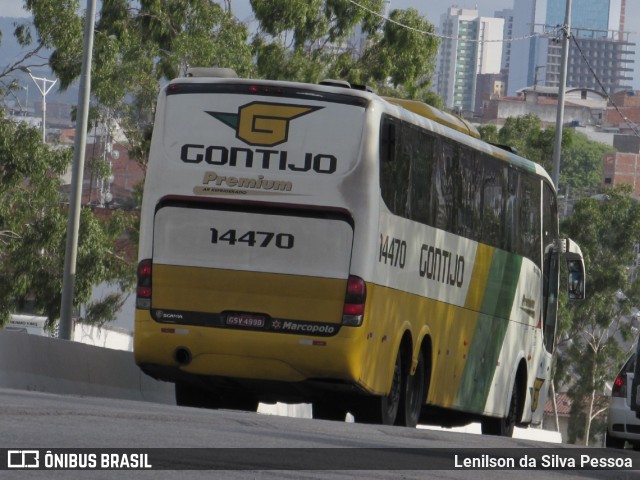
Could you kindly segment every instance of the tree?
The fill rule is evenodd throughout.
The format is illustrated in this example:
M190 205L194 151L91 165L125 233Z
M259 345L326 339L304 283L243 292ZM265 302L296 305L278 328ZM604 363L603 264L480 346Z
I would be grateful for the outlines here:
M392 20L385 23L381 40L371 45L365 52L361 61L363 74L368 81L378 86L378 90L386 84L390 84L395 91L394 95L415 99L428 99L433 95L427 92L434 69L439 42L435 37L424 32L435 33L435 28L414 9L392 11L389 17Z
M559 182L562 190L594 193L600 190L603 158L605 154L614 150L612 147L589 139L587 136L572 129L563 129L560 177ZM552 169L552 162L556 131L554 127L543 129L539 118L533 114L527 114L522 116L508 118L503 126L499 131L494 125L484 125L479 128L482 138L489 143L505 145L515 148L518 154L543 166L550 173Z
M373 12L382 12L383 1L377 0L362 0L363 9L346 0L276 0L252 0L251 4L260 23L260 30L254 37L252 44L256 57L257 74L264 78L317 82L325 78L343 79L355 84L373 86L379 93L437 102L428 89L439 41L433 36L423 32L433 33L435 28L414 9L392 11L388 17L392 20L385 22ZM369 40L363 50L348 41L358 23Z
M498 129L496 125L485 124L478 126L478 130L482 139L487 142L493 144L498 144L499 140Z
M272 79L281 79L316 82L333 67L338 66L342 69L350 69L353 65L357 46L348 44L347 38L352 34L356 25L361 24L363 32L371 36L375 35L381 24L381 19L372 12L381 12L383 4L383 0L362 0L365 9L345 0L250 0L256 19L260 22L259 32L254 36L253 44L259 76Z
M568 131L571 137L570 147L562 151L562 160L560 172L560 184L574 192L595 193L600 190L602 182L603 164L603 160L606 154L615 151L612 146L590 140L587 136L579 132L569 129Z
M413 9L392 11L390 22L384 22L379 14L383 7L383 0L363 0L360 6L346 0L252 0L251 4L260 26L250 43L248 29L231 14L229 0L222 2L207 0L103 0L96 24L92 73L92 93L96 107L92 117L98 121L107 115L118 118L129 140L132 155L144 165L146 161L156 98L162 82L185 73L188 66L220 66L234 69L242 76L317 82L324 78L341 78L355 83L373 85L382 93L424 100L438 106L441 100L428 90L438 44L433 27ZM22 67L34 66L31 61L38 52L51 51L48 61L64 91L79 77L81 66L84 18L78 0L26 0L25 6L33 15L33 24L25 23L17 26L14 33L25 48L32 48L32 52L0 74L0 78ZM369 40L363 52L357 53L347 41L358 24ZM46 59L37 65L47 65Z
M563 232L581 245L588 274L588 295L585 301L569 305L563 312L558 337L558 347L560 351L556 381L569 384L568 395L572 398L575 411L572 411L574 437L583 437L587 445L591 437L591 424L600 412L598 406L599 397L604 391L605 382L612 380L612 372L616 372L634 341L634 336L629 319L631 308L640 301L640 282L629 267L635 263L634 245L640 237L640 204L631 197L631 187L624 185L607 191L599 198L584 198L576 203L573 214L561 225Z
M511 117L507 119L503 127L498 131L498 143L504 145L510 146L516 149L517 153L522 156L542 165L546 170L550 172L552 167L553 150L555 129L542 129L540 120L535 114L528 114L518 117ZM563 133L563 148L566 149L569 145L568 134Z
M345 0L252 0L251 4L261 27L250 43L248 28L231 15L230 0L221 3L209 0L102 0L96 23L92 70L93 120L102 122L107 117L117 117L129 141L130 152L142 165L146 163L157 95L163 82L183 74L189 66L221 66L235 69L241 75L316 82L326 75L363 83L373 83L387 92L438 102L426 89L437 49L436 38L417 31L433 32L434 28L414 10L397 10L391 13L392 22L385 23L377 13L382 10L383 0L362 0L363 8ZM13 143L16 133L5 127L0 138L8 149L0 161L26 163L40 168L37 176L24 175L31 195L25 196L22 184L6 184L8 179L1 180L10 210L3 218L2 273L2 311L5 319L9 311L23 308L28 302L54 320L59 316L63 248L66 223L66 210L57 195L62 158L68 163L70 155L33 143L28 129L16 127L30 141L20 145ZM33 15L33 21L17 25L13 33L28 53L0 72L1 79L22 68L49 65L58 79L60 88L66 89L77 80L81 69L84 17L78 0L25 0L25 6ZM115 241L129 225L131 218L118 211L110 219L99 219L88 210L82 210L75 303L86 302L92 285L105 281L131 282L131 266L114 249ZM358 23L371 39L362 56L342 47ZM95 305L91 313L105 312L104 305ZM118 305L118 299L109 299L110 311ZM406 29L393 22L405 23L415 30Z
M0 324L5 324L11 313L27 309L47 316L51 327L60 316L62 282L68 210L60 195L61 187L60 177L67 169L71 160L71 150L51 148L41 143L40 131L24 124L11 122L0 112ZM100 219L85 207L81 214L81 228L79 234L77 273L74 295L75 306L88 303L94 285L104 282L119 282L126 291L134 279L134 268L117 247L117 241L133 220L130 213L116 211L110 218ZM113 312L102 306L101 315L93 315L92 320L99 323L109 320ZM112 303L118 300L115 296L107 300ZM99 306L94 305L94 313Z
M236 69L241 75L251 72L251 52L248 42L248 29L220 5L208 0L144 0L137 2L130 0L104 0L102 4L96 28L92 74L92 93L97 104L117 118L124 129L134 155L143 165L146 161L156 99L162 82L184 74L189 66L223 66ZM64 6L53 0L27 1L27 7L33 12L35 25L44 45L54 50L49 62L64 89L73 83L80 74L83 35L80 28L85 19L77 15L77 1L67 1ZM62 17L56 26L50 18Z

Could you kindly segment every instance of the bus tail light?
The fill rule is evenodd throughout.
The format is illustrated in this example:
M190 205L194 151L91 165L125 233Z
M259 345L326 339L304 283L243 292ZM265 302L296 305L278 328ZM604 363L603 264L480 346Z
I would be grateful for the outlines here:
M151 306L152 286L151 282L152 278L152 259L145 259L140 261L138 266L137 273L136 307L138 309L150 310Z
M342 324L348 326L360 326L362 323L364 314L366 297L366 285L363 279L359 277L351 275L348 279L347 287L343 312Z

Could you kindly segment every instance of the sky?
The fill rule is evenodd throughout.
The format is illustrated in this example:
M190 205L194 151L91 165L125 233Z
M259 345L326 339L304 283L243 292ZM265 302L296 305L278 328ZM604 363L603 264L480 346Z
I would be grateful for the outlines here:
M447 0L390 0L389 10L398 9L415 8L433 24L438 25L441 14L445 13L447 9L455 5L461 8L477 8L482 15L489 16L493 16L494 11L512 7L515 0L459 0L455 1ZM245 21L251 19L251 9L249 4L249 0L231 0L232 9L237 17L241 20ZM2 4L10 0L0 0L0 12ZM635 3L638 0L628 0Z
M390 0L390 9L398 9L415 8L432 23L438 26L441 15L454 5L463 8L478 9L482 16L493 16L495 11L513 7L516 0L458 0L454 1L446 0ZM640 18L640 0L627 0L627 29L631 34L629 39L637 44L633 48L636 53L635 58L633 88L640 90L640 36L637 31L636 23L630 20ZM22 8L23 0L0 0L0 15L20 17L27 15ZM251 22L252 16L249 0L231 0L232 10L239 19L246 22ZM88 0L80 0L80 5L85 8ZM575 0L572 5L575 9Z
M441 14L445 13L450 6L457 6L463 8L478 9L482 15L493 16L494 11L506 8L512 8L515 0L458 0L454 1L446 0L390 0L390 9L404 8L415 8L432 23L437 25ZM0 0L0 16L17 17L28 16L23 9L23 0ZM232 9L240 20L248 20L251 16L251 9L248 0L231 0ZM631 14L635 12L640 12L640 6L638 0L627 0L627 7ZM80 0L81 7L85 8L88 0ZM630 16L630 18L638 18L638 16Z

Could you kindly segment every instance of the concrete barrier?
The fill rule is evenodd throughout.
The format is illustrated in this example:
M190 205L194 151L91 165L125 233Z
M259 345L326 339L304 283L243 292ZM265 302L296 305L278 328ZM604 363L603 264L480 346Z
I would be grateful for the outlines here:
M175 404L174 389L173 384L156 381L142 372L135 363L132 352L97 347L80 343L10 331L0 331L0 387L54 393L150 401L158 403Z
M135 363L132 352L112 349L13 331L0 331L0 387L63 394L139 400L169 404L175 404L174 387L172 383L156 381L142 372ZM290 405L280 403L273 405L260 404L258 412L264 414L311 418L311 406L307 404ZM530 428L517 430L513 437L558 443L562 441L559 433ZM480 434L480 424L472 424L467 426L447 430ZM438 427L420 426L418 428L445 430ZM353 417L349 416L348 421L353 421Z

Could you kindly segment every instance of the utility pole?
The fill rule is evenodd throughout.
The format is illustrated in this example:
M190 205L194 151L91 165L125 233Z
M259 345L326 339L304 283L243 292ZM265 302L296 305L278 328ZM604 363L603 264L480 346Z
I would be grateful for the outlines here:
M42 101L41 105L42 113L42 123L41 127L42 133L42 144L46 143L46 96L57 82L57 80L50 80L44 77L33 77L31 70L27 67L20 67L20 71L21 70L29 75L34 83L36 85L42 96ZM41 82L41 86L39 82Z
M561 75L558 96L555 142L554 146L553 163L552 180L557 190L559 184L559 180L561 153L561 149L564 112L565 95L567 74L569 50L569 41L571 34L570 26L571 22L571 0L566 0L566 6L565 23L563 27Z
M72 316L77 257L78 236L80 220L81 200L84 164L91 84L91 71L96 0L87 0L87 5L84 38L83 57L77 108L76 128L69 211L64 267L59 338L66 340L71 340L73 329L73 323Z

